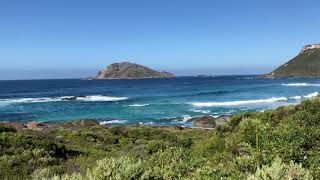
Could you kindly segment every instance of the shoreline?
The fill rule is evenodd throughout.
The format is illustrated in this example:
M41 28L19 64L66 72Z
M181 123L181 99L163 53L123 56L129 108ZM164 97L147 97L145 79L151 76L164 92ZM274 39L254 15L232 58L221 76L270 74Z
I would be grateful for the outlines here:
M280 171L288 173L299 172L296 179L306 179L311 176L318 180L320 176L318 156L320 146L319 142L320 114L316 113L320 108L320 96L302 102L297 105L282 106L273 110L262 112L250 112L238 113L228 120L224 126L217 126L211 129L170 126L161 126L129 125L109 127L100 125L96 120L80 120L61 123L46 123L29 122L26 127L18 123L12 122L10 127L0 124L1 145L3 154L1 163L4 168L0 168L0 178L14 177L20 179L39 177L33 179L71 179L90 179L92 173L99 175L105 172L111 172L110 177L129 173L128 177L134 175L138 179L153 179L157 177L161 179L209 179L206 177L223 177L235 179L246 179L269 167L281 167ZM216 122L215 118L207 116L195 120L199 121ZM138 175L133 171L126 171L133 167L140 171Z
M54 122L48 121L27 121L23 122L15 121L0 121L0 124L14 128L18 131L25 130L48 131L60 128L88 128L96 126L99 126L107 128L118 127L142 127L165 128L191 129L202 129L211 130L216 128L220 126L225 126L231 119L234 115L221 115L217 117L210 115L206 115L202 116L197 116L189 119L184 123L191 123L191 126L177 125L162 125L158 124L154 125L146 124L135 123L129 124L113 123L107 124L102 121L95 119L79 119L64 121L58 121Z

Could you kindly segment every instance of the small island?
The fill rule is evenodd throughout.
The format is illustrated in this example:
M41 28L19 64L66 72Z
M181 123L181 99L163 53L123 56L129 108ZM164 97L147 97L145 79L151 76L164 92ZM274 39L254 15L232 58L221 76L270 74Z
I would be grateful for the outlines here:
M294 77L313 78L320 77L320 44L311 44L313 45L308 45L304 46L304 47L297 56L279 67L272 72L266 75L266 77L272 77L270 78L281 77Z
M119 63L114 63L110 65L106 68L100 71L99 71L98 75L93 79L100 79L98 80L105 79L135 79L156 78L170 78L175 77L175 75L171 73L167 72L160 72L144 66L138 64L127 62L123 62Z

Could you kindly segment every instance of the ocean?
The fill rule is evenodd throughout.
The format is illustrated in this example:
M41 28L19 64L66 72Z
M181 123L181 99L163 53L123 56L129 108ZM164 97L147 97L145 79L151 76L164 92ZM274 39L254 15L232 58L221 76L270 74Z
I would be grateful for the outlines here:
M214 77L182 77L166 79L115 80L83 80L79 79L61 80L26 80L0 81L0 121L10 121L27 122L33 120L43 122L60 122L79 119L97 119L100 123L105 125L134 124L143 124L153 126L162 126L166 125L181 126L193 126L187 120L193 117L205 115L219 116L220 115L230 115L245 111L263 111L281 106L298 103L305 99L311 98L318 95L320 91L320 79L303 79L299 78L277 79L260 78L256 76L218 76ZM73 96L78 96L77 99L67 99Z

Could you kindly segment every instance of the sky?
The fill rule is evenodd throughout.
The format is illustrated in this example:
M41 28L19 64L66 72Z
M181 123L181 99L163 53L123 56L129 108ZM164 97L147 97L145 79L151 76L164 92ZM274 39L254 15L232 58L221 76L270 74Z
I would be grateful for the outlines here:
M0 79L76 78L94 76L101 69L114 62L129 61L141 64L159 70L165 70L181 75L210 74L214 75L231 74L255 74L266 73L296 56L305 44L320 43L320 22L319 18L320 0L173 0L27 0L0 0Z

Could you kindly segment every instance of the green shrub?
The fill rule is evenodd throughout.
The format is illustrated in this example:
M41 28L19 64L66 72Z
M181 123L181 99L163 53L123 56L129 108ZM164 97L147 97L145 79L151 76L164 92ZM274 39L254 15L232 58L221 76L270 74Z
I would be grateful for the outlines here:
M214 154L218 154L225 150L225 144L224 139L220 137L217 133L213 133L208 139L194 143L192 150L193 155L203 157L213 156Z
M142 163L141 160L137 160L131 157L126 156L122 156L118 158L111 158L100 160L98 161L96 166L92 170L88 171L87 175L88 179L98 180L103 179L115 179L119 180L126 179L138 179L141 175L143 171Z
M145 171L142 178L145 179L181 179L181 178L186 176L186 175L194 170L196 163L192 158L188 150L180 148L169 148L163 151L161 150L151 155L151 157L144 161L144 167Z
M7 132L16 132L16 129L12 127L8 126L4 124L1 124L0 122L0 133Z
M153 140L149 142L147 146L148 153L151 154L155 153L159 151L162 151L166 149L168 145L165 141L159 140Z
M309 171L303 168L301 164L295 164L291 161L289 165L284 164L280 158L276 158L273 163L269 166L265 165L261 168L257 168L257 171L253 174L249 175L248 178L250 180L260 180L279 179L286 179L309 180L313 179Z
M44 180L52 178L58 175L62 175L64 172L63 167L61 166L50 166L52 167L45 168L41 168L34 171L31 176L33 180Z

